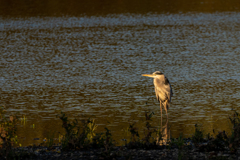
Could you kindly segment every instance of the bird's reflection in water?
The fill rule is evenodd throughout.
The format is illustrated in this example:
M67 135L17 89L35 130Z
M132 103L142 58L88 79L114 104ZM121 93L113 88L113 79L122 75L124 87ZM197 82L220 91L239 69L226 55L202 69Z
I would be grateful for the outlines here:
M162 130L161 135L162 137L159 142L159 145L166 145L168 141L170 138L170 128L168 123L168 119L167 118L166 124L163 126L161 130Z

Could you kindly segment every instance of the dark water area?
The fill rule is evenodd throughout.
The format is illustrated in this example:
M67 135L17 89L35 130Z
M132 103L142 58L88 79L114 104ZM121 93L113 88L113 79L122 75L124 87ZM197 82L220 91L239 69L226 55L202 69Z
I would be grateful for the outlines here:
M114 0L116 1L108 0L87 0L83 1L71 0L38 0L30 1L4 0L0 0L0 15L7 17L20 17L45 16L49 16L53 17L60 16L83 16L81 15L95 16L113 14L124 14L128 13L143 14L152 13L156 14L177 13L199 12L203 13L226 12L238 12L240 9L240 2L237 0L227 0L229 1L221 0L158 0Z
M238 111L240 93L239 88L240 75L239 71L240 65L240 17L238 1L153 1L149 2L145 1L95 1L80 2L76 1L36 1L29 3L22 1L0 1L0 105L5 105L9 114L18 113L20 117L27 117L26 122L22 122L18 127L19 142L24 145L41 143L50 134L55 133L55 138L58 138L58 132L64 133L59 119L55 116L62 111L72 118L95 118L98 126L98 131L104 131L104 127L108 127L112 132L114 139L120 144L124 142L120 140L129 136L126 130L133 120L141 131L144 127L144 111L154 111L152 126L158 127L160 123L159 103L156 101L152 79L140 75L160 70L168 77L173 89L172 105L168 112L171 137L178 137L180 133L190 137L194 130L194 124L201 124L206 133L212 133L212 129L230 131L231 126L228 120L232 107ZM164 114L164 125L166 120Z

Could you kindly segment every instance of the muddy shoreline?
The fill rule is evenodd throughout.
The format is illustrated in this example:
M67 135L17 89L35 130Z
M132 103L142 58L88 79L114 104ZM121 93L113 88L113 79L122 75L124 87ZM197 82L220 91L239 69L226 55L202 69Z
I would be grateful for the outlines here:
M13 149L19 154L19 159L35 159L42 160L46 159L51 160L82 160L88 159L95 160L102 159L129 160L127 159L141 160L145 159L152 160L158 159L165 160L173 160L182 159L186 160L191 159L203 160L212 159L240 159L240 147L236 153L232 154L229 150L220 151L202 152L195 148L191 149L186 148L182 149L174 148L168 149L167 146L163 146L158 149L129 149L126 147L114 147L108 151L104 148L97 149L91 148L83 150L71 150L62 152L60 146L56 146L50 149L46 147L22 147ZM1 159L6 159L2 157Z

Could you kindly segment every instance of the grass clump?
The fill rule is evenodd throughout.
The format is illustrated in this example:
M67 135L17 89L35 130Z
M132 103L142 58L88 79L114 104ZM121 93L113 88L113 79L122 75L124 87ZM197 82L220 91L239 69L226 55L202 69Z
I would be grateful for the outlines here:
M185 142L183 138L183 134L181 133L179 137L171 140L172 145L173 145L177 146L178 149L183 149L184 145L185 147Z
M212 140L208 143L207 148L208 152L210 150L221 151L225 150L227 148L229 149L231 153L236 153L238 148L240 144L240 118L239 113L234 110L232 111L234 112L233 115L230 117L229 115L229 119L232 125L232 128L231 135L228 136L225 131L222 131L217 134L216 138L212 138Z
M81 149L87 149L91 147L96 148L104 148L108 151L113 145L112 135L110 130L106 128L105 127L106 132L104 133L96 133L96 130L97 126L94 120L89 119L85 120L79 121L75 118L73 121L69 121L67 116L63 113L61 111L61 114L57 116L62 120L62 126L65 130L65 134L63 135L62 136L61 142L62 146L62 150Z
M12 115L8 117L6 117L6 111L5 106L1 106L3 107L0 107L0 159L22 159L34 157L35 155L31 153L27 153L26 151L20 150L16 151L14 148L18 143L17 134L16 136L17 129L17 125L19 121L17 115Z
M148 113L150 112L145 112L145 122L144 137L142 138L140 138L138 128L136 127L135 126L136 123L129 124L129 126L128 130L130 133L131 134L130 141L127 145L126 143L127 148L136 148L149 149L156 148L160 145L158 145L158 140L161 139L163 138L161 136L159 139L157 138L153 138L153 134L160 136L163 134L157 132L157 130L153 127L152 127L150 123L153 120L151 119L154 114L154 112Z
M17 142L16 129L16 125L18 122L18 118L15 116L11 116L8 118L5 116L6 112L5 108L4 106L0 108L0 148L1 148L0 152L0 156L5 158L12 157L12 155L14 155L13 149L12 148L15 142Z
M236 153L238 146L239 148L240 140L240 118L239 113L238 113L234 110L233 116L228 118L230 119L230 121L233 126L231 136L229 138L225 138L227 139L227 142L226 142L229 148L232 153Z
M155 142L155 141L152 136L155 132L156 134L156 129L151 126L150 122L152 121L151 119L154 114L154 112L153 112L149 114L147 113L149 112L145 112L145 120L146 120L145 122L145 126L146 128L144 132L145 137L143 138L143 142L144 146L150 147L149 146L156 143Z
M62 122L62 126L65 130L66 134L62 136L61 144L62 142L62 149L64 150L75 149L79 149L89 147L89 145L92 141L95 134L94 132L97 126L96 125L94 121L94 120L89 119L87 120L83 120L81 124L76 118L72 121L69 121L67 116L63 113L61 111L61 115L58 115L58 116Z
M62 139L61 141L62 145L62 149L63 151L72 150L86 150L92 148L101 148L101 152L99 156L104 159L111 159L119 155L119 153L113 149L114 145L114 144L111 131L107 128L105 126L105 132L103 133L96 133L96 130L97 126L95 122L95 120L87 119L89 120L82 120L81 123L76 119L72 120L74 121L69 121L67 116L63 113L58 117L62 120L62 125L65 130L65 135L62 135Z
M193 136L192 137L192 142L193 142L195 146L199 146L200 143L204 142L204 136L203 132L200 127L196 124L195 125L195 131Z
M44 143L41 144L44 145L50 149L54 146L54 142L55 132L51 133L50 131L47 135L47 137L43 139L45 140Z
M215 151L223 151L227 149L229 149L231 153L236 153L238 148L240 144L240 115L234 110L233 109L234 112L232 116L230 117L229 115L229 119L233 127L232 128L231 134L229 135L224 131L219 131L215 138L209 134L207 136L207 140L204 140L202 131L201 131L196 124L195 128L195 133L193 137L192 136L192 140L197 148L199 148L200 151L208 151L206 152ZM209 142L205 145L201 144L204 142Z

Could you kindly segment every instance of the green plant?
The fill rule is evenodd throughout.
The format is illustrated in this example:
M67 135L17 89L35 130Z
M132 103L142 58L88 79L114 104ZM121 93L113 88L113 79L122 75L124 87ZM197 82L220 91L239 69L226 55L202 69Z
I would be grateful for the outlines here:
M227 147L228 147L231 152L232 153L236 153L237 150L240 143L240 121L239 114L234 110L232 111L234 112L233 115L230 117L229 115L229 119L233 127L232 126L232 131L230 136L229 136L224 132L226 131L219 132L216 136L216 138L212 139L205 148L205 150L209 151L213 150L217 151L226 149L224 148Z
M86 130L87 138L91 144L94 136L95 138L96 134L96 132L95 134L97 126L94 119L92 120L88 119L87 124Z
M228 142L228 138L225 132L226 131L221 131L223 132L219 132L216 136L216 138L211 139L207 145L202 147L205 149L201 149L200 147L200 150L206 151L210 152L208 151L218 151L222 150L220 151L224 150L225 147Z
M145 137L143 139L143 145L148 147L149 146L153 143L155 142L151 141L152 135L152 134L157 132L156 129L153 128L150 123L151 119L154 114L154 112L151 112L149 115L148 112L145 112L145 117L146 123L145 127L146 125L145 133L144 131Z
M229 117L229 119L230 121L233 126L232 131L232 135L231 133L230 137L226 138L225 142L229 148L232 153L235 153L236 152L238 147L240 143L240 122L239 113L237 111L233 110L234 112L232 117Z
M80 124L78 120L76 119L72 120L74 121L69 121L67 115L66 117L65 113L61 112L61 114L57 116L62 120L62 126L65 130L65 135L62 135L61 144L62 142L62 148L63 150L83 148L86 147L87 144L89 140L87 138L87 122L83 121L82 127Z
M102 150L101 155L104 159L112 159L118 155L118 152L113 151L113 145L114 147L113 143L111 131L107 128L105 127L106 133L105 131L105 135L104 133L103 136L102 140L104 141L104 149L106 150Z
M136 123L135 122L131 124L129 124L129 129L128 129L131 134L131 142L134 142L132 143L139 141L139 135L138 130L135 126Z
M104 135L103 133L95 133L97 134L93 137L92 142L91 144L93 148L102 148L104 145L104 140L105 142Z
M181 133L179 137L180 138L172 139L172 143L173 143L179 148L177 149L182 149L183 148L185 143L183 138L183 134Z
M233 125L231 135L229 136L224 132L226 131L222 131L217 134L215 138L211 137L210 138L210 134L207 135L209 143L205 146L201 146L200 149L202 151L224 151L227 146L231 152L232 153L236 153L238 147L240 143L240 121L239 114L234 110L233 110L234 112L232 117L229 117L229 119L232 125Z
M106 150L109 150L113 145L112 135L110 130L109 129L105 127L106 132L105 135L104 140L105 138L104 145Z
M93 138L91 145L92 147L97 148L105 148L106 151L110 150L114 145L113 142L111 131L107 128L105 127L106 132L104 133L96 133L96 134Z
M86 120L81 120L81 124L76 118L74 120L70 121L69 121L67 116L63 113L61 111L61 114L57 116L62 120L62 125L65 130L66 133L62 136L61 140L62 144L62 148L63 150L74 149L79 149L93 147L97 148L105 146L104 145L105 140L109 140L110 142L109 136L110 138L110 131L106 129L107 131L105 136L105 138L103 133L96 133L96 130L97 126L94 119L92 121L90 118ZM107 144L109 144L108 141Z
M185 145L185 141L183 137L183 135L181 132L180 135L178 138L171 138L171 140L167 142L167 146L169 150L170 149L173 147L177 147L178 149L178 158L179 160L184 159L184 152L187 152L188 151L188 147L185 147L188 145Z
M197 145L198 147L199 143L200 143L204 141L204 140L203 136L204 138L203 134L204 136L203 132L197 124L195 124L195 131L193 137L192 135L192 140L196 147Z
M135 127L135 121L134 123L130 123L129 126L128 131L129 131L131 135L130 138L130 142L125 145L129 148L145 148L143 149L157 148L159 147L158 143L162 138L162 131L158 130L157 132L156 128L152 127L150 123L153 120L151 119L154 114L154 112L148 113L150 112L145 112L145 128L143 134L144 132L144 137L140 140L139 132L138 131L137 127ZM154 135L159 136L156 138L154 138Z
M125 145L129 148L139 148L141 146L139 132L138 134L138 129L139 128L135 127L136 122L132 122L134 123L129 123L128 131L129 131L131 135L130 134L130 139L129 143L128 143Z
M55 133L48 133L47 136L48 137L44 139L46 139L45 144L48 148L51 148L54 144L54 139Z
M9 119L5 117L6 111L4 106L0 108L0 149L1 147L0 153L1 157L8 157L13 155L14 153L14 151L12 149L13 145L18 142L16 134L17 128L16 130L16 126L18 122L18 118L16 115L12 116L9 117Z

